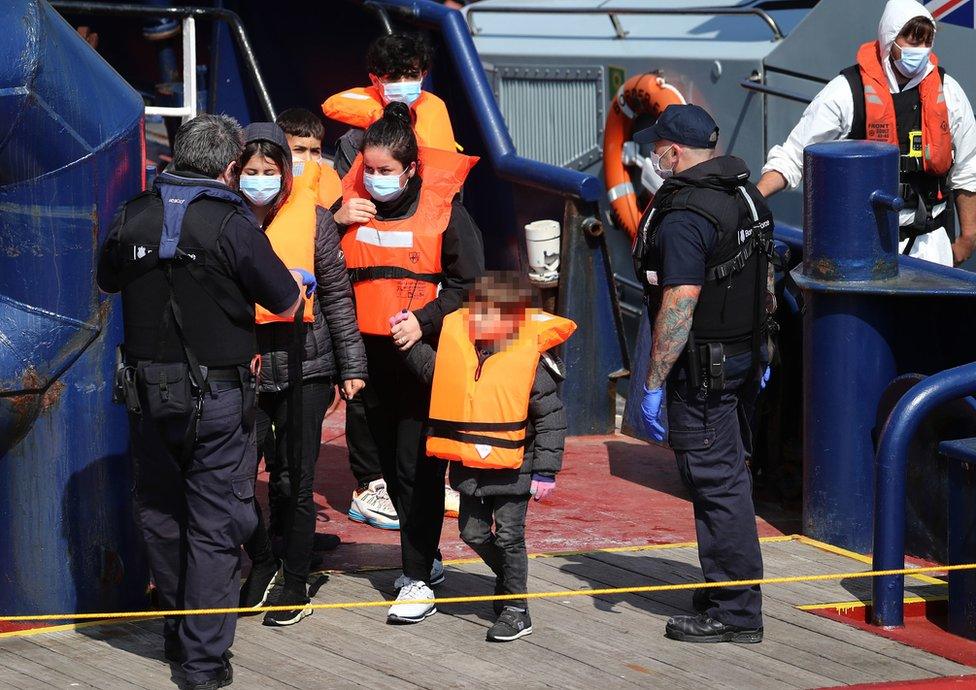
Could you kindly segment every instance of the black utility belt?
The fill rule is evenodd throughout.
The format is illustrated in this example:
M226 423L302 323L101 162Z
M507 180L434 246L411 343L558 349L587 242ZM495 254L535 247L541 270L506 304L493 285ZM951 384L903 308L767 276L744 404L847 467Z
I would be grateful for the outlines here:
M704 389L716 391L725 390L725 364L727 359L751 352L753 346L751 340L727 343L719 342L696 343L694 339L690 339L686 351L689 382L693 389Z
M116 402L125 404L128 411L134 414L146 414L157 420L189 417L200 410L204 393L194 382L188 365L184 362L167 362L138 361L130 365L122 365L117 368L113 397ZM242 388L249 377L248 367L242 365L227 367L200 367L205 383L203 387L207 389L210 383L228 383Z

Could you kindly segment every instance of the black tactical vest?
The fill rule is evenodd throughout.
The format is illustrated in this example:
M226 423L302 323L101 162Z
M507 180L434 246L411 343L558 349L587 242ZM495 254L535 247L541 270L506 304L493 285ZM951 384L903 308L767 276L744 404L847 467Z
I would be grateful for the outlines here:
M186 210L175 258L161 261L158 257L163 220L163 204L157 192L146 192L125 205L119 239L123 265L121 276L126 358L130 363L139 360L162 362L184 362L185 356L169 306L171 290L180 310L187 343L202 366L223 367L248 364L257 351L255 334L254 307L234 278L218 243L226 225L240 210L226 201L200 196Z
M638 276L645 287L649 312L653 320L660 303L660 289L656 284L656 275L662 263L656 240L656 234L662 220L673 210L686 210L700 215L716 226L718 238L706 265L706 274L693 319L692 332L697 344L712 342L748 344L759 332L765 312L765 289L773 232L773 218L763 196L748 179L749 172L742 160L727 156L710 160L667 180L655 197L653 205L639 224L634 253Z

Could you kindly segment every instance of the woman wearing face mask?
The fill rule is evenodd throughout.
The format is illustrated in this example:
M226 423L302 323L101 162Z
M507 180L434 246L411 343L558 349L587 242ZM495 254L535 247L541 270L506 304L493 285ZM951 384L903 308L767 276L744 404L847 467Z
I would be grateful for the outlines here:
M314 468L319 452L322 421L333 396L333 382L341 379L343 394L351 399L363 388L366 377L365 353L356 323L351 287L339 247L339 236L326 211L316 205L317 165L295 164L294 178L291 155L284 132L275 123L266 122L249 125L245 131L245 147L240 163L240 189L280 259L306 275L308 289L302 322L285 321L259 308L256 313L258 346L261 358L257 420L258 448L262 448L268 434L274 433L274 463L269 467L271 504L270 531L281 539L285 587L273 598L276 605L295 605L293 610L268 612L263 622L267 625L292 625L311 613L306 586L310 566L316 518L313 491ZM266 601L280 564L263 518L257 530L245 547L253 563L251 573L241 592L241 607L258 607ZM302 352L302 362L289 361L296 349Z
M386 488L399 515L403 571L399 600L433 599L430 587L444 576L440 567L432 574L443 520L445 463L424 456L423 430L428 412L430 389L405 370L402 355L421 339L435 340L445 315L459 308L469 287L485 268L481 235L457 196L476 159L447 151L418 148L407 105L396 102L386 106L383 117L366 130L362 151L343 181L343 203L334 218L342 227L342 246L354 288L358 321L366 347L371 386L347 407L347 440L351 454L378 455ZM394 604L387 620L397 623L418 623L434 611L433 605Z

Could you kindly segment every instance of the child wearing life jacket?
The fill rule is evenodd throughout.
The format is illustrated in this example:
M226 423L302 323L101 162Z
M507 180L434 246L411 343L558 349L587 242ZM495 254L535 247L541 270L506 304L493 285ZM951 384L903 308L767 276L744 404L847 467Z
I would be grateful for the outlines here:
M304 108L291 108L279 113L275 123L284 131L294 164L313 162L320 167L316 192L318 206L329 209L342 195L341 180L331 165L322 158L322 148L325 132L324 125L318 116Z
M410 108L414 131L419 146L452 151L457 150L451 123L445 103L432 93L422 89L422 83L431 69L433 52L429 44L419 35L407 33L396 33L378 38L369 47L366 58L371 86L348 89L330 97L321 106L327 118L346 124L352 128L338 140L335 159L336 169L340 177L344 177L361 149L364 130L382 117L385 106L392 102L403 102Z
M540 501L555 491L556 475L561 468L567 420L555 383L563 378L558 360L546 351L566 341L576 329L575 322L531 308L532 293L514 273L494 272L477 280L467 307L445 316L436 354L429 344L420 342L406 354L406 366L423 381L433 383L426 445L427 455L451 461L450 484L460 492L459 530L462 538L496 574L495 594L524 594L527 590L528 562L525 541L525 521L530 498ZM526 599L495 601L496 622L487 632L487 641L508 642L533 632Z

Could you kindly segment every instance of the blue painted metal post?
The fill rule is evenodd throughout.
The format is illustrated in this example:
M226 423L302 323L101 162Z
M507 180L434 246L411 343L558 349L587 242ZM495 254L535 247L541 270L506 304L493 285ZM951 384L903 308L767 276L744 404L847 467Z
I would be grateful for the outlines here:
M861 142L834 142L806 148L804 202L805 231L802 276L796 276L805 293L804 352L804 486L803 507L804 533L820 540L863 553L871 550L874 452L872 434L880 394L897 373L890 340L892 324L890 303L877 296L847 289L861 281L882 282L898 276L897 225L898 152L894 146Z
M0 612L14 614L107 611L144 606L148 576L131 508L132 477L128 457L128 430L124 409L111 403L115 345L122 339L119 302L99 294L93 279L98 249L121 202L139 192L143 173L142 100L44 0L8 0L0 5L0 25L19 27L0 40L0 343L0 481Z
M875 506L873 570L903 569L904 565L905 543L905 508L908 449L912 439L925 417L944 403L976 393L976 364L968 364L932 375L914 386L899 400L883 430L878 446L877 461L877 501ZM890 628L903 625L904 576L883 576L874 578L872 623Z

